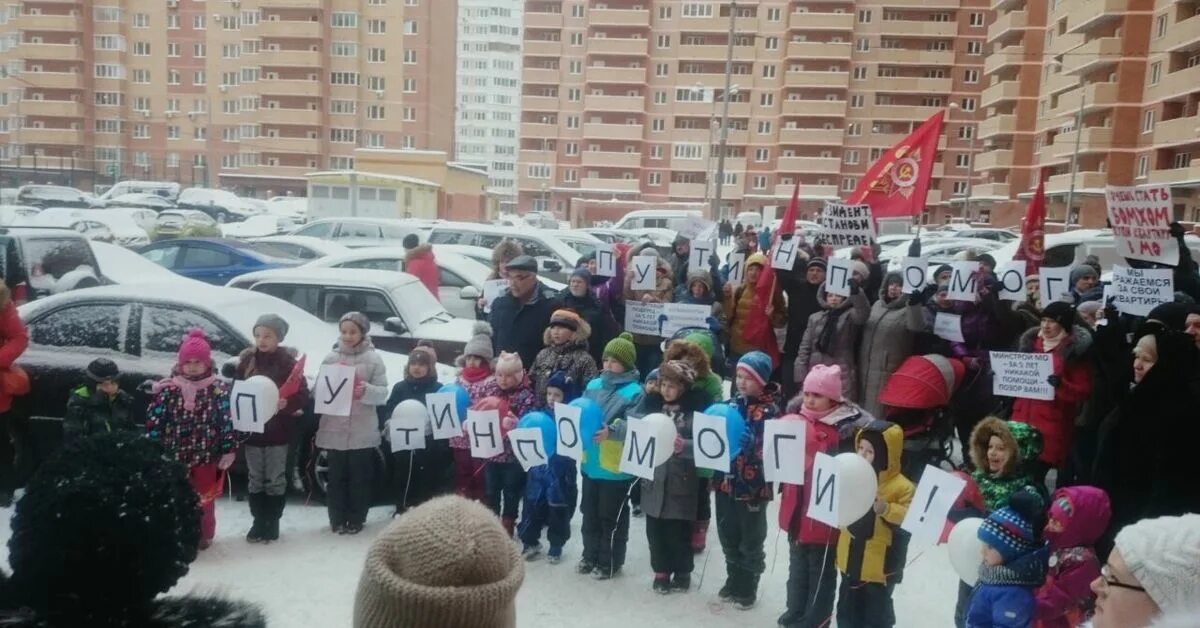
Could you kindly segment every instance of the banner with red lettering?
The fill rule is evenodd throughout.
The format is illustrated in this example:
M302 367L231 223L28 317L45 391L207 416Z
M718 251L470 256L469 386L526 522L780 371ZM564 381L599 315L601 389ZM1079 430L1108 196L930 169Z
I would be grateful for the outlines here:
M1117 253L1125 258L1149 261L1174 266L1179 260L1178 242L1169 234L1169 224L1172 219L1171 193L1169 187L1164 185L1122 186L1108 186L1105 191L1108 217L1117 243Z
M874 218L906 217L919 215L924 209L937 151L937 145L943 129L944 111L939 111L924 122L909 135L883 154L870 168L846 201L848 205L869 204Z

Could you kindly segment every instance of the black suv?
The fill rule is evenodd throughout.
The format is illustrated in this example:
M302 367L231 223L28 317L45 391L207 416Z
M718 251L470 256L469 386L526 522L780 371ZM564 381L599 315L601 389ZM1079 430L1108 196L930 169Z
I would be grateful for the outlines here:
M19 188L17 192L16 203L20 205L26 205L44 209L52 207L60 207L90 209L102 206L91 200L80 191L74 188L64 186L44 185L26 185Z
M11 291L14 302L18 304L74 289L98 286L105 282L89 242L77 232L64 228L0 227L0 252L3 256L4 281Z

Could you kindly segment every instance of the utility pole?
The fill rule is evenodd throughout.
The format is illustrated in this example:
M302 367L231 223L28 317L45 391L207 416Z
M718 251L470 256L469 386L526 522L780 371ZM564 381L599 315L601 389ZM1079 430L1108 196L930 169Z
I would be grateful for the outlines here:
M1070 166L1070 171L1071 175L1066 202L1066 213L1064 221L1064 228L1069 227L1072 221L1073 201L1077 169L1077 160L1080 147L1082 132L1082 117L1085 104L1086 92L1084 88L1084 82L1081 75L1080 86L1080 102L1075 118L1075 135L1074 146Z
M711 216L713 220L719 220L722 202L728 136L729 98L731 87L734 43L737 9L737 0L731 0L730 9L725 74L724 98L721 122L721 130L715 187L715 191L712 199Z

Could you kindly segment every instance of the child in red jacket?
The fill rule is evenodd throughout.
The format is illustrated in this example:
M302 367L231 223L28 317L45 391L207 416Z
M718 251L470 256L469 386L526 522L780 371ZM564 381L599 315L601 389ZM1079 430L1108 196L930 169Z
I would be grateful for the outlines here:
M1036 627L1041 628L1067 628L1080 625L1093 609L1096 600L1090 584L1101 576L1101 563L1094 548L1095 543L1108 527L1111 516L1110 500L1102 489L1088 486L1077 486L1057 490L1052 497L1043 536L1048 543L1051 554L1045 582L1036 592Z

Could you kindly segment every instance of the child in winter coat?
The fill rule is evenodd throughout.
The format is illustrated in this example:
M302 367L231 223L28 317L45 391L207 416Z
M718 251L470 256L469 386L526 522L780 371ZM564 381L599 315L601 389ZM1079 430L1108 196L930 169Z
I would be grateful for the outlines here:
M578 496L577 471L575 461L568 457L555 454L549 458L548 464L534 467L529 470L525 490L525 497L518 532L523 545L523 555L528 562L540 558L542 547L540 541L542 529L546 527L549 544L547 559L552 565L561 562L563 546L570 537L570 522L574 514ZM546 384L547 397L544 404L552 414L554 403L568 403L579 397L578 386L560 370L551 375Z
M201 550L210 547L215 535L216 525L214 501L223 493L225 473L235 460L236 439L232 426L229 385L215 376L210 346L202 330L194 329L187 334L180 346L177 363L170 377L154 384L147 414L146 431L149 438L160 442L171 455L188 469L189 479L199 498L201 510Z
M764 253L747 254L744 283L735 289L731 284L727 283L722 287L723 295L722 311L727 318L725 327L729 333L726 355L727 361L734 362L743 354L758 349L753 340L746 337L746 326L751 317L751 312L759 307L756 285L759 274L769 261ZM767 308L770 313L769 320L771 327L776 328L786 326L788 319L788 307L784 298L782 286L777 285L771 297L771 302Z
M1048 550L1040 537L1044 516L1042 498L1032 491L1021 491L1013 495L1009 505L992 513L979 527L978 537L984 544L978 581L972 594L966 621L967 628L1025 628L1033 625L1036 608L1035 590L1044 584L1048 557Z
M282 389L290 378L295 382L295 392L288 396L281 395L277 412L266 424L262 433L249 434L244 449L248 474L248 497L253 523L245 539L252 544L278 540L280 521L286 500L288 461L288 453L298 419L309 400L306 381L302 372L297 372L298 364L294 350L281 346L288 330L288 323L276 314L265 314L257 320L252 330L256 346L245 349L239 357L235 380L242 380L259 375L266 376Z
M856 438L857 454L870 463L878 474L877 496L872 510L857 521L840 530L837 552L837 567L842 576L837 605L837 626L846 628L873 627L891 627L895 619L892 597L895 581L894 574L888 572L889 554L896 533L906 514L916 488L900 471L900 461L903 450L903 431L898 424L876 420L861 428Z
M408 510L438 495L448 492L454 467L453 455L447 440L432 438L432 425L427 422L425 428L425 447L421 449L393 452L393 487L396 508L393 516L399 516ZM424 404L427 394L437 392L441 387L436 374L437 355L433 347L421 344L414 348L409 354L404 379L393 386L392 391L380 414L382 435L389 435L387 424L396 408L402 401L415 400Z
M722 400L724 390L721 378L711 371L710 358L713 346L711 338L706 333L695 333L680 339L670 340L663 355L664 361L680 360L687 363L696 372L696 380L692 387L698 394L698 402L705 407ZM709 469L697 469L697 513L692 525L691 544L693 552L697 554L702 553L706 546L707 535L712 516L712 500L710 494L710 482L713 476L713 471Z
M381 442L377 407L385 402L388 394L386 368L369 338L370 320L360 312L348 312L339 321L340 338L337 347L322 360L325 365L334 364L352 366L356 372L352 393L353 399L349 416L321 415L315 443L317 447L327 451L328 466L327 507L331 528L335 533L354 535L362 531L371 501L376 450Z
M692 390L697 376L694 370L687 362L676 360L663 363L659 368L659 393L647 395L635 414L640 417L662 412L674 421L677 432L673 454L666 462L655 469L653 480L642 480L642 506L646 515L646 529L650 551L651 564L655 574L653 589L657 593L686 592L690 587L690 577L694 567L694 557L690 541L692 523L696 516L698 495L696 488L698 483L692 450L692 426L693 414L704 409L700 391Z
M516 427L517 419L539 406L519 354L502 352L496 360L494 375L471 386L468 390L471 400L495 397L503 401L510 414L501 414L501 437L505 452L488 460L484 466L487 505L498 515L502 516L502 522L509 535L513 535L526 480L526 473L513 455L507 432Z
M794 369L794 376L797 382L804 380L809 370L817 364L838 365L841 369L844 398L853 400L858 388L858 370L856 348L862 328L869 318L871 306L864 290L860 289L858 282L851 278L851 295L847 297L827 293L823 286L818 290L818 301L823 309L811 315L799 346Z
M137 433L139 430L130 417L132 397L119 388L120 371L113 361L106 358L98 358L90 363L86 370L87 381L73 389L67 403L67 408L63 423L63 444L65 445L78 439L103 433L126 431Z
M852 451L855 432L875 420L854 403L844 400L840 366L814 365L803 382L802 393L790 402L784 420L804 420L807 424L804 468L805 482L802 486L782 484L779 526L789 534L789 575L787 583L787 610L780 617L778 623L789 628L816 628L826 623L833 613L836 584L834 559L837 551L830 548L838 541L838 531L807 516L815 454L819 452L831 455Z
M474 324L472 338L466 343L463 354L456 361L459 371L455 382L470 393L475 385L480 383L492 376L492 361L494 357L491 326L487 322L479 321ZM486 491L484 479L483 462L471 456L470 446L464 426L462 435L451 437L449 441L454 463L454 488L456 493L466 498L481 501L485 499ZM473 404L483 397L469 396L469 402ZM460 417L464 422L467 417Z
M597 368L594 360L588 352L588 339L592 332L590 325L572 310L560 309L552 313L549 326L544 332L543 339L545 346L537 355L529 374L536 387L535 392L538 400L544 400L546 385L551 375L556 372L562 372L571 380L577 382L588 382L597 374Z
M718 525L718 535L726 561L727 579L719 594L721 599L731 601L741 610L751 609L756 602L758 581L765 568L765 543L767 531L767 504L772 498L772 488L764 479L763 458L765 422L779 416L779 385L769 381L773 365L771 357L760 351L752 351L739 358L735 378L736 394L731 402L741 413L746 423L739 454L732 462L731 471L718 481L716 487L716 510Z
M1108 495L1102 489L1086 486L1077 486L1057 490L1052 497L1048 513L1048 521L1043 533L1051 553L1046 581L1036 592L1036 627L1041 628L1069 628L1080 625L1093 611L1095 599L1091 585L1101 574L1101 563L1094 548L1096 542L1107 528L1111 517L1111 509Z
M641 506L641 482L634 481L629 493L629 497L632 516L638 518L643 517L643 512ZM656 367L648 373L642 387L643 391L643 396L658 393L659 385L659 371Z
M644 395L636 368L636 351L630 335L626 331L605 345L603 356L603 371L588 383L583 396L597 403L604 413L604 425L593 438L593 445L585 449L581 466L583 478L581 509L582 516L583 555L576 572L591 575L598 580L608 580L623 567L629 534L629 509L626 504L627 495L631 494L635 486L632 477L619 471L620 461L627 424L626 415L642 403Z

